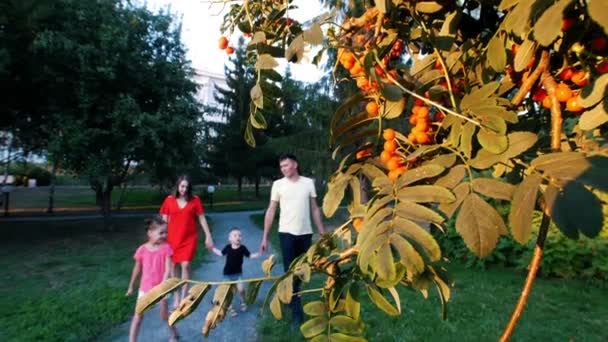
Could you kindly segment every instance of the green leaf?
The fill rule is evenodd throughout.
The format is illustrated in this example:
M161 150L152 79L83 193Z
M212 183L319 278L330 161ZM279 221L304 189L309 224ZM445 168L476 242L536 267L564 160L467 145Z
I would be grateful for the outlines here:
M184 318L190 314L199 304L206 293L210 290L211 286L206 283L195 284L189 291L188 296L184 297L178 307L172 312L168 320L168 325L173 326L179 320Z
M456 201L449 203L443 203L439 205L439 210L445 214L447 218L451 218L464 200L470 192L470 188L469 183L461 183L452 190L456 198Z
M456 154L455 154L449 153L451 154L443 154L439 155L431 160L427 162L424 162L424 164L436 164L441 166L445 168L449 168L450 167L455 163L457 159ZM409 157L408 155L408 159L409 161Z
M454 147L458 147L460 143L460 138L463 126L459 123L454 123L451 127L449 134L447 138L447 143L452 146Z
M524 152L534 145L538 139L535 133L528 132L512 132L507 137L509 142L509 146L506 151L499 155L493 154L484 149L480 149L475 158L471 161L470 165L477 169L486 169L499 162L505 162L512 158L517 156Z
M335 131L338 123L349 109L358 104L364 99L364 93L359 92L354 95L350 97L341 104L336 110L332 118L330 126L331 127L331 131Z
M598 103L606 97L606 88L608 85L608 73L600 76L591 83L586 86L582 90L579 95L580 103L583 107L588 108Z
M579 121L579 126L582 130L586 130L588 131L593 130L608 122L608 114L604 105L600 103L590 110L583 113ZM605 101L607 105L608 105L608 101Z
M539 43L544 46L549 46L560 35L564 9L574 0L559 0L542 13L534 26L534 36Z
M520 0L502 0L499 6L498 10L500 11L504 11L509 9L515 6L519 3Z
M441 257L441 250L437 242L429 232L416 223L403 217L396 217L393 226L393 231L403 236L416 244L419 248L422 248L427 257L431 262L438 261Z
M302 334L305 338L309 339L318 335L322 333L326 330L327 326L327 319L324 317L315 317L308 320L301 325L300 330Z
M151 289L142 297L137 301L135 310L137 314L141 314L150 308L157 303L168 294L176 290L180 287L186 283L180 279L172 277L167 279L161 283L157 285Z
M336 211L343 199L345 194L345 190L348 185L350 180L352 177L339 172L336 176L331 179L327 186L327 191L323 199L322 209L325 216L328 217L332 217Z
M305 313L310 316L321 316L326 314L328 310L326 305L324 302L320 301L312 301L314 302L309 302L304 305L303 308L304 313Z
M256 70L273 69L277 67L279 65L277 61L269 54L261 54L258 58L255 65Z
M330 340L328 336L324 334L323 334L315 336L311 340L310 338L310 342L330 342Z
M251 120L249 120L246 127L245 131L244 138L246 142L249 146L254 147L256 146L256 142L254 137L253 134L252 129Z
M471 158L472 144L472 137L476 129L476 125L471 122L466 122L462 128L462 131L460 141L460 145L459 149L463 152L466 158Z
M511 233L516 241L523 245L531 238L533 210L536 204L537 193L542 180L541 176L536 173L526 177L515 190L508 219L511 227Z
M283 278L279 283L277 287L277 297L278 295L280 301L286 304L288 304L291 302L293 294L293 276L294 275L290 274L289 275Z
M393 119L399 117L402 113L405 107L406 102L404 97L400 96L398 101L387 101L381 104L380 111L385 119Z
M445 203L453 202L455 200L455 196L446 188L434 185L419 185L417 186L406 187L399 190L397 194L399 200L403 201L422 202L426 203L430 202Z
M264 117L261 112L254 107L252 107L253 114L252 112L250 116L249 115L251 125L255 128L258 129L266 129L267 127L267 123Z
M275 318L277 320L281 320L282 318L281 304L277 294L276 293L270 303L270 308L271 312Z
M487 56L490 66L494 71L498 73L502 72L505 68L507 61L504 43L501 38L497 34L488 42Z
M367 342L366 338L355 336L351 336L341 333L331 333L330 338L331 342Z
M514 68L516 72L520 72L526 68L529 62L534 55L536 50L536 41L526 39L519 48L514 60Z
M435 185L440 186L447 188L452 189L459 184L464 177L466 173L466 167L463 165L458 165L453 167L449 170L448 174L438 179L435 183Z
M311 26L311 27L303 32L303 37L304 41L305 41L312 45L319 45L323 43L323 33L321 28L319 24L315 23Z
M608 35L608 4L606 1L596 0L587 1L587 12L593 21L599 24L603 29L605 35Z
M360 334L363 332L363 328L359 321L347 316L343 315L338 315L331 318L329 322L330 326L331 326L341 332L349 334Z
M596 237L602 229L604 218L601 203L594 194L579 183L571 182L564 187L564 191L560 192L553 186L547 188L545 195L546 202L550 209L551 216L557 226L567 237L575 239L578 238L578 230L591 239Z
M498 134L502 135L506 134L506 130L507 128L506 123L504 119L498 116L490 114L483 114L478 116L481 121L482 126Z
M250 92L250 96L252 101L256 107L262 109L263 107L263 94L262 89L259 83L255 83L257 84L252 88Z
M266 40L266 36L264 32L262 31L258 31L254 33L251 40L248 45L249 46L259 43L264 43Z
M416 182L423 179L434 177L442 173L445 168L439 165L435 164L429 164L405 171L397 181L396 184L396 188L401 188L408 185Z
M412 67L410 69L410 74L414 77L428 69L434 66L436 59L432 54L429 54L422 59L420 60L414 60Z
M371 300L376 306L387 314L391 316L398 316L399 312L380 292L371 285L366 285L368 295Z
M424 13L434 13L440 11L443 7L442 5L434 1L421 1L416 3L415 8L417 12Z
M347 315L358 321L360 316L360 302L358 299L358 295L354 293L356 290L356 286L352 285L349 289L346 296L345 303L345 311Z
M586 158L584 154L579 152L555 152L542 155L532 160L531 165L537 169L544 172L550 176L561 180L570 181L575 180L580 177L592 167L591 163Z
M300 62L303 56L304 50L304 40L302 35L299 35L292 41L287 50L285 50L285 58L287 61L291 61L295 58L295 62Z
M430 222L440 224L444 221L444 218L433 210L421 205L415 203L409 202L399 202L396 207L397 213L400 217L409 219L418 222Z
M474 191L486 196L497 199L505 200L510 201L512 197L515 190L515 187L511 184L499 181L495 179L489 178L475 178L472 183Z
M246 302L249 306L256 302L255 301L257 298L261 285L263 281L257 281L249 283L246 293Z
M383 82L381 82L380 85L380 91L384 98L388 100L388 101L397 102L398 102L405 99L403 99L403 93L401 89L395 85ZM405 101L404 100L404 105L405 105Z
M482 147L489 152L493 154L498 154L502 153L507 150L508 146L508 140L507 136L495 133L486 129L481 128L477 135L477 139Z
M501 233L506 232L506 228L502 219L496 210L476 194L472 193L465 198L460 211L456 220L456 229L463 239L470 250L479 257L483 258L491 253L494 249Z
M415 274L421 274L424 270L424 262L422 258L418 252L414 248L410 243L410 242L400 235L398 234L391 234L390 239L391 246L399 253L400 257L400 262L411 272Z
M377 250L377 254L372 263L373 269L377 274L379 279L384 280L394 279L396 275L396 272L393 258L389 242L387 239Z

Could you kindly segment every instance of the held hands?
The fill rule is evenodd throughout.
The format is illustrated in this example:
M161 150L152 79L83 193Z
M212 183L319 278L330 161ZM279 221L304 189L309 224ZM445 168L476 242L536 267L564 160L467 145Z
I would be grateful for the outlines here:
M214 242L211 236L206 236L205 240L205 244L207 249L212 250L215 246L214 247Z

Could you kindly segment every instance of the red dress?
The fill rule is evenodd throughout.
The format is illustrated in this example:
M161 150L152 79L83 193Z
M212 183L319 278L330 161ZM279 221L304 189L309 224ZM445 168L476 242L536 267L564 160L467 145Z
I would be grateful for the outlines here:
M173 250L172 260L174 264L185 261L192 261L197 246L198 232L196 222L196 218L205 212L198 196L194 196L183 208L180 208L175 197L170 194L163 203L160 209L160 214L168 216L168 232L167 241Z

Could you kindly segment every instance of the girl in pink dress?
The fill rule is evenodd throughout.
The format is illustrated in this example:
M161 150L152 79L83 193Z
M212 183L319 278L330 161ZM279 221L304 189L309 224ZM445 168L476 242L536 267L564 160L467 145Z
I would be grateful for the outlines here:
M129 296L133 294L134 285L137 278L141 274L140 283L138 293L138 299L142 297L145 293L168 278L171 268L171 257L173 253L171 247L166 243L167 233L167 226L162 217L157 215L151 219L145 220L145 229L149 240L136 250L134 257L135 263L126 295ZM143 316L144 315L135 313L130 327L129 342L136 342ZM160 302L160 312L162 320L167 321L168 317L167 301L163 298ZM177 331L174 327L169 326L171 336L169 341L177 341Z

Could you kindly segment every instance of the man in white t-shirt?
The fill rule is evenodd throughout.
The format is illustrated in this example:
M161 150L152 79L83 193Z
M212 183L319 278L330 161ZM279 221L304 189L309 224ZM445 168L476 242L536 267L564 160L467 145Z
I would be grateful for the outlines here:
M324 234L325 230L321 217L321 212L316 201L317 197L313 180L300 175L296 157L291 154L284 154L279 159L280 169L284 177L274 182L272 186L270 203L265 215L263 236L260 247L261 252L266 252L268 235L272 226L277 207L280 207L279 228L279 235L283 260L284 271L287 271L292 261L300 255L306 252L311 245L312 235L311 216L320 234ZM293 325L299 325L303 319L303 312L299 296L294 296L290 305L292 312ZM299 291L299 280L294 280L294 293Z

